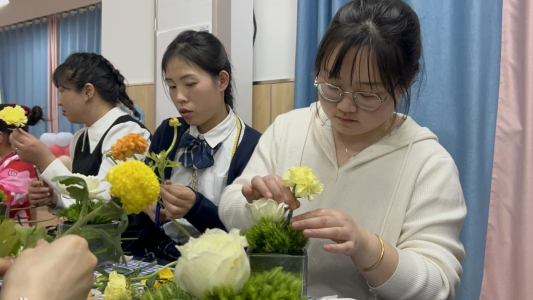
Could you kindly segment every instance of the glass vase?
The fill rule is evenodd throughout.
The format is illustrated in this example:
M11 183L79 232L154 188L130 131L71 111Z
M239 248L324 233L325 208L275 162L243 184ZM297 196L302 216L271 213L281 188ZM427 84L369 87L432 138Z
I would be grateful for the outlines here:
M304 247L302 255L296 255L278 254L270 253L266 254L248 253L251 269L251 273L258 273L272 270L277 267L282 267L283 271L291 273L300 278L301 278L302 284L301 297L307 297L307 281L308 259L307 250Z
M86 239L88 243L90 251L97 257L99 266L110 264L118 261L119 257L117 257L117 250L113 244L112 244L103 237L101 233L96 232L93 230L101 230L107 233L112 238L116 240L120 246L121 235L118 231L120 222L110 222L112 223L96 224L88 224L81 227L76 234ZM58 223L57 228L57 234L61 235L67 231L73 224L71 223Z

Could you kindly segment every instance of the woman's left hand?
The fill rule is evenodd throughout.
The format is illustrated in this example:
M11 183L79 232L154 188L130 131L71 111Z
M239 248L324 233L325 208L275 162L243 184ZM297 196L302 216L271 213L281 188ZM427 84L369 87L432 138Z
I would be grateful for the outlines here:
M36 166L43 171L54 161L56 157L54 155L46 145L37 138L21 129L15 129L10 135L9 140L11 144L12 148L18 155L20 159L26 162Z
M312 238L330 239L338 244L328 244L324 245L324 250L333 253L341 253L353 258L363 251L368 243L369 237L369 232L358 224L348 215L344 211L322 208L296 216L291 220L294 230L303 230L304 236Z
M196 195L193 190L186 186L182 185L173 185L168 181L163 185L161 187L161 196L165 207L164 212L169 219L179 219L184 217L190 210L194 205L196 201Z

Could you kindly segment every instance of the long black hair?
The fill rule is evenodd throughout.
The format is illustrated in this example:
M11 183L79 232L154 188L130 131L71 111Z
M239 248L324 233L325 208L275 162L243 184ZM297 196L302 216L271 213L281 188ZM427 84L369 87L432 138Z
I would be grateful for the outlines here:
M352 66L354 66L364 47L369 48L368 55L369 62L371 57L375 58L379 70L380 80L386 90L393 98L396 109L400 101L396 98L396 93L399 89L403 94L403 113L408 114L411 101L411 93L410 88L421 69L422 46L420 24L418 17L411 7L401 0L353 0L342 6L333 18L320 44L314 64L314 70L315 76L326 68L330 59L333 59L333 65L328 74L329 78L338 78L344 60L348 52L355 47L356 53ZM332 57L336 50L336 57ZM353 71L351 80L353 81ZM361 67L370 67L370 65Z
M136 117L140 117L139 112L135 109L134 104L126 92L125 78L108 60L101 55L94 53L87 53L82 52L71 54L62 64L58 66L53 75L53 82L56 87L62 87L66 89L74 88L76 91L80 92L84 86L88 83L92 84L99 95L103 100L113 105L121 103L131 110Z
M166 69L171 59L178 57L183 59L196 65L208 73L213 77L218 77L221 71L226 71L229 75L229 83L224 93L224 103L233 108L234 103L232 67L224 46L219 39L212 34L207 32L199 32L189 30L181 33L169 44L163 56L161 67L163 79L165 76Z

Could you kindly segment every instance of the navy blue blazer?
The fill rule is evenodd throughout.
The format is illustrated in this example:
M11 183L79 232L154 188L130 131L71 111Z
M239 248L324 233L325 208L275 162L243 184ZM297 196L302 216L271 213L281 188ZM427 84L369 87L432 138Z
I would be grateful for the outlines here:
M183 217L202 233L209 228L218 228L226 230L218 215L218 207L210 200L200 193L193 190L196 194L196 202L189 212ZM230 185L236 178L240 176L248 162L261 136L261 134L246 124L244 130L242 139L237 148L229 167L227 179L227 185ZM174 128L168 124L170 119L167 119L159 126L151 140L149 153L153 152L158 153L169 148L173 138L174 132ZM190 125L186 123L184 119L178 118L182 125L178 127L178 134L177 141L181 139L184 133L188 131ZM174 159L178 150L177 143L167 156ZM171 168L165 169L165 180L169 180L172 172Z

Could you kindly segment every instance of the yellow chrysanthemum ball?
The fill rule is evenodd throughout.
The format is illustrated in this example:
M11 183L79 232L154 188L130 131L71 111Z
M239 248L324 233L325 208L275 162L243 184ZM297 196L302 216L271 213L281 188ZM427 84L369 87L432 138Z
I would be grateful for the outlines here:
M320 194L323 190L323 184L319 180L317 176L309 167L305 166L293 166L283 175L282 180L287 187L292 188L294 194L296 198L307 198L311 201L313 201L313 194Z
M128 214L139 213L157 200L160 192L159 181L152 169L141 161L132 160L130 161L122 162L111 168L107 174L105 179L111 184L110 194L121 199L122 205Z
M8 106L4 108L0 111L0 119L4 121L7 125L13 125L17 127L24 127L28 121L25 111L21 106L17 105L13 107L12 106Z

